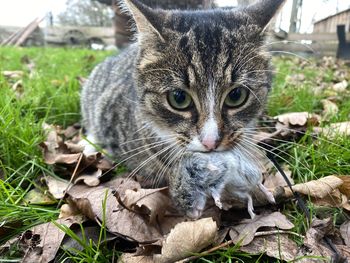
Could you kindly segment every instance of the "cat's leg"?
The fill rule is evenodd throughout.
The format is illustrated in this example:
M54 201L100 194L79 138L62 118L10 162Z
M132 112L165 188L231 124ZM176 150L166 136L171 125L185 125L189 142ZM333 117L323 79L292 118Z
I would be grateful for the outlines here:
M259 189L263 192L268 201L269 202L273 204L275 204L276 203L273 195L261 182L260 184L258 184Z

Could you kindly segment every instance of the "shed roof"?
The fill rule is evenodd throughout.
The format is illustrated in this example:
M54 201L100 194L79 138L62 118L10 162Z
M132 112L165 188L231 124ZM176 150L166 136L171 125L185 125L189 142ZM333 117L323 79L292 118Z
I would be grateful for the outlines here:
M348 12L350 12L350 8L349 8L347 9L346 9L342 11L337 13L324 18L315 22L314 21L314 25L315 25L322 22L327 20L333 17L335 17L341 14Z

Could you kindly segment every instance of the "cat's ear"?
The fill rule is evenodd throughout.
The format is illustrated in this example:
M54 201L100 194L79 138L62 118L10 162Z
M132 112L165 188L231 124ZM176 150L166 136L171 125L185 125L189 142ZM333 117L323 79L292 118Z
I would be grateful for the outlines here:
M164 39L161 33L161 29L162 21L161 17L164 15L164 11L157 10L157 12L137 0L120 0L120 6L123 11L130 14L133 18L135 22L137 29L138 33L142 36L143 35L153 35L157 36L164 41Z
M285 1L286 0L258 0L256 3L252 4L245 8L245 10L255 21L261 28L265 28L274 15L282 5Z

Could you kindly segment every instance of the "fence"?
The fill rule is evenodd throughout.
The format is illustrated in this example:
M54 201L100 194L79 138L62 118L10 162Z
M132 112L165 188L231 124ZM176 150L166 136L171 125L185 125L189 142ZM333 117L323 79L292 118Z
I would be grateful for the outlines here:
M337 51L339 42L338 37L336 33L321 33L303 34L291 33L282 39L275 36L275 37L270 38L270 50L275 51L280 51L298 53L304 53L312 55L321 56L336 56ZM350 32L346 36L347 41L350 41Z

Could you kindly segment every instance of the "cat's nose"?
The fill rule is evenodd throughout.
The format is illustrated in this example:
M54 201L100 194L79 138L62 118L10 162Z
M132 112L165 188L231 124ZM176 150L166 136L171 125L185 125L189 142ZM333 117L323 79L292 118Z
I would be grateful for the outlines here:
M208 150L212 150L216 149L217 145L218 147L218 142L217 138L213 137L206 137L202 139L201 142L206 149Z

